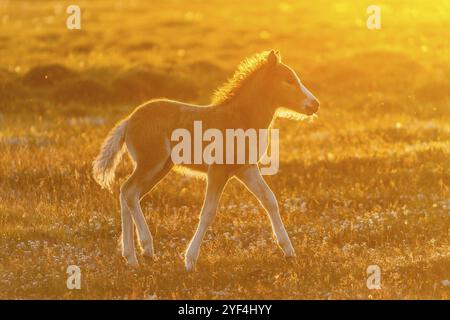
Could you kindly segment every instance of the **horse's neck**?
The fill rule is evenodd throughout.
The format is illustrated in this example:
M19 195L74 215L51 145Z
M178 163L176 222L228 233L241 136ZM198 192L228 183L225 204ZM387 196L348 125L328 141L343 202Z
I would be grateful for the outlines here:
M275 113L275 109L271 98L267 92L258 92L256 95L254 90L253 92L242 92L235 100L231 102L231 107L237 115L237 119L243 123L245 127L252 128L269 128Z

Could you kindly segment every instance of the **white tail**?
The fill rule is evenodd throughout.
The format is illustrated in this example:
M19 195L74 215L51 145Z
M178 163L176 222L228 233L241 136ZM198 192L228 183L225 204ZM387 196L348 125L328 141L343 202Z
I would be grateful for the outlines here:
M110 189L115 177L115 170L125 150L124 149L125 135L128 119L125 119L117 124L109 133L102 145L100 152L93 162L93 175L95 180L104 188Z

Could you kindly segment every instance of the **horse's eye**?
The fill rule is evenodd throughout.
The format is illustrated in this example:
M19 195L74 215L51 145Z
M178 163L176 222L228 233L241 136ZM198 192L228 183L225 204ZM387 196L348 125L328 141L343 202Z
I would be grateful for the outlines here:
M293 79L288 79L286 82L290 85L294 86L296 83L297 82Z

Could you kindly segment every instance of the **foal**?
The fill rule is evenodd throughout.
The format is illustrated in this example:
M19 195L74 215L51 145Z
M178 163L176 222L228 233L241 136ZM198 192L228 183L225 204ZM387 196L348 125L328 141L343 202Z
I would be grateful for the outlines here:
M126 148L135 165L133 173L120 187L120 200L122 223L122 254L129 265L137 265L138 261L135 253L133 237L133 220L136 225L139 240L144 256L152 257L154 253L153 240L140 206L140 201L174 166L171 156L171 151L174 145L171 139L171 134L175 129L184 128L192 132L194 121L202 121L203 128L215 128L223 132L227 129L266 129L270 127L278 108L282 107L301 114L311 115L318 111L319 102L304 86L294 71L282 62L278 52L273 51L260 53L242 62L233 77L223 86L217 90L210 105L206 106L199 106L163 99L150 101L140 106L129 116L117 124L110 132L93 164L93 172L95 179L102 187L110 188L114 178L114 171ZM191 271L195 266L202 240L207 229L214 219L220 198L227 182L230 178L235 177L243 183L258 199L269 215L273 231L281 248L288 257L295 256L295 252L281 219L276 198L264 180L257 164L184 164L188 169L207 174L207 187L198 227L185 253L185 268Z

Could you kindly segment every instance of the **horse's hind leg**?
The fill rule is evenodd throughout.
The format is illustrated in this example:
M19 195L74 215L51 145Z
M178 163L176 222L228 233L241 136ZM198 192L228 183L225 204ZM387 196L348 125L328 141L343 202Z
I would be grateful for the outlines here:
M121 192L120 195L121 217L122 225L122 233L121 238L122 256L127 260L127 264L135 266L139 263L136 257L133 238L134 238L133 233L134 235L133 228L133 223L132 216L124 197L123 192Z
M164 157L157 162L155 161L140 161L137 165L133 173L127 181L121 186L121 192L134 220L137 228L138 237L140 242L141 248L144 256L152 257L154 253L152 236L150 232L140 205L140 201L144 195L150 191L170 170L172 166L172 163L168 155L164 155Z

